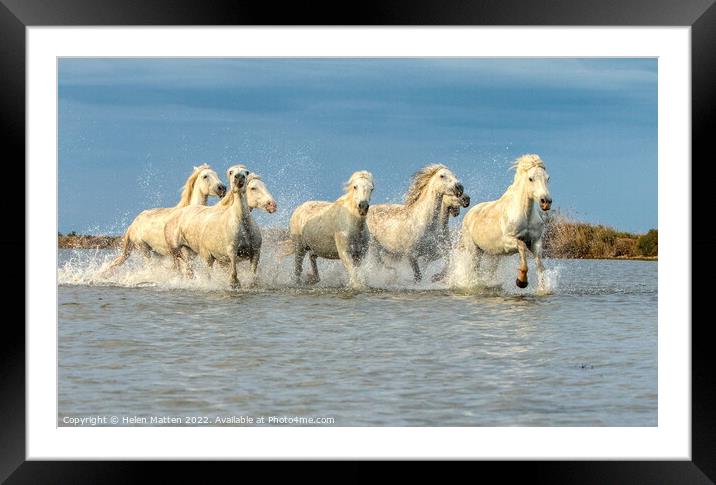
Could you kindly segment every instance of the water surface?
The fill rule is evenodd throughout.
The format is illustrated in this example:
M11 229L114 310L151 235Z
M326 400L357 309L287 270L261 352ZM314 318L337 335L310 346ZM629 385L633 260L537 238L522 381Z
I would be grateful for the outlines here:
M110 279L101 276L99 270L114 253L109 251L61 250L59 257L59 382L58 425L66 427L68 417L104 416L135 417L198 416L214 426L216 417L330 417L334 426L657 426L657 262L641 261L547 260L549 292L514 288L516 259L504 260L491 287L472 291L450 289L444 283L411 283L407 268L364 291L345 290L343 269L336 263L320 261L323 280L316 288L290 285L290 261L281 261L269 253L263 257L257 288L229 291L220 269L187 282L172 272L168 263L155 262L146 267L138 257ZM426 274L440 269L434 264Z

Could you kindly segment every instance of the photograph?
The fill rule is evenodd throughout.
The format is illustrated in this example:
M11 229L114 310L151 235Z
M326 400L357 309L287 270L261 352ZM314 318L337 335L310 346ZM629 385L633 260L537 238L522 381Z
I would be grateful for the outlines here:
M659 58L647 57L58 57L57 62L57 427L250 426L291 427L659 427L658 401Z

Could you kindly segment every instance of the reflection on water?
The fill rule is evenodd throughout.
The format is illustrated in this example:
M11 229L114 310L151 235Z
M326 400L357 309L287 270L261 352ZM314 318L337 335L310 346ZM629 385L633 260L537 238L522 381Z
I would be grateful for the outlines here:
M105 251L61 251L59 265L59 426L66 416L102 415L135 416L329 416L339 426L657 426L657 262L547 260L551 273L548 295L514 288L514 259L499 266L496 281L486 288L457 291L428 280L441 267L437 263L428 268L426 282L412 284L407 266L393 282L372 267L371 288L361 291L341 288L345 278L341 265L319 260L323 280L317 288L290 285L291 262L263 254L258 287L231 292L220 270L210 276L202 269L197 279L188 281L173 274L167 261L143 265L139 257L110 277L101 276L101 269L114 253Z

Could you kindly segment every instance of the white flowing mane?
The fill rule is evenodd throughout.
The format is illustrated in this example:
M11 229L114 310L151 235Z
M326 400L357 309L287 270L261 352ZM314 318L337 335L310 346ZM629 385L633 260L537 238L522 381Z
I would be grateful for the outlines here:
M424 167L416 172L412 177L410 186L405 197L405 205L408 206L412 205L420 199L433 176L441 169L448 168L442 164L432 164Z
M510 168L516 170L515 179L518 176L523 174L535 167L545 168L545 165L538 155L534 154L526 154L517 158Z

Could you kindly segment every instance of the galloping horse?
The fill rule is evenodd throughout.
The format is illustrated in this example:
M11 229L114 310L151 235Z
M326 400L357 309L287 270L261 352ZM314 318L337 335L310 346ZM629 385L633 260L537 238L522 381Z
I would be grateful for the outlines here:
M214 206L208 207L195 206L182 208L171 215L165 227L165 236L176 266L180 268L180 260L184 263L186 275L193 276L190 264L182 249L187 248L204 259L210 268L216 260L230 265L230 285L235 288L239 286L236 266L238 259L249 259L255 277L260 256L261 236L256 224L251 216L246 194L248 171L244 169L233 173L231 179L231 193Z
M193 172L185 182L179 203L174 208L158 208L145 210L139 214L129 226L122 239L122 253L110 264L108 271L124 263L129 257L134 249L140 249L147 259L152 251L163 256L169 255L169 249L166 244L164 229L166 222L175 211L185 206L206 206L210 195L222 197L226 194L226 187L220 180L215 171L211 170L207 163L194 168Z
M316 258L340 259L349 275L350 285L354 287L362 286L357 271L368 249L369 237L365 216L369 213L370 198L374 187L372 174L366 171L354 172L345 186L346 193L334 202L320 201L308 201L298 207L292 214L289 225L291 246L286 255L295 252L295 261L294 274L296 283L299 283L305 255L309 254L312 270L309 281L314 283L320 281Z
M542 240L546 211L550 211L552 200L547 186L549 178L543 161L536 154L527 154L518 158L512 167L516 169L513 183L498 200L480 203L467 212L463 220L459 245L459 249L466 252L471 259L471 271L477 272L483 253L491 255L509 255L519 251L520 265L516 285L522 289L528 286L527 274L528 270L526 255L529 249L534 255L539 280L541 281L544 268L542 261Z
M462 197L464 190L463 186L454 174L443 164L433 164L425 167L414 174L404 204L382 204L374 205L368 214L367 223L377 250L378 258L382 261L385 255L395 258L407 257L412 267L415 281L420 281L422 277L418 262L418 258L435 250L436 241L443 230L439 218L443 195Z

